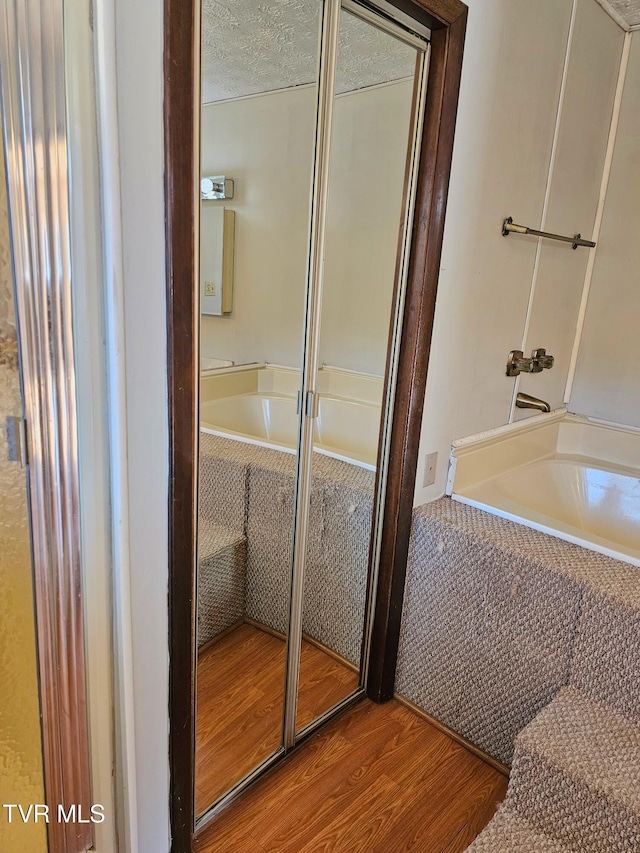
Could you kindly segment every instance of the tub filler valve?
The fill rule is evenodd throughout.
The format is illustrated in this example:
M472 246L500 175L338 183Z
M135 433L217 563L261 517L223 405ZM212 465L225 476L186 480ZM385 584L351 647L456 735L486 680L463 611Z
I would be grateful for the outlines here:
M522 350L515 350L510 352L507 364L506 373L507 377L514 377L523 372L530 373L538 373L545 369L550 369L554 363L554 356L546 354L546 349L542 348L532 350L531 358L524 357Z
M524 357L523 352L519 350L515 350L510 352L507 364L506 375L509 377L513 377L517 376L522 372L532 372L532 358Z
M551 355L547 355L546 349L542 348L532 350L532 372L536 373L540 372L544 369L552 369L554 362L554 357Z

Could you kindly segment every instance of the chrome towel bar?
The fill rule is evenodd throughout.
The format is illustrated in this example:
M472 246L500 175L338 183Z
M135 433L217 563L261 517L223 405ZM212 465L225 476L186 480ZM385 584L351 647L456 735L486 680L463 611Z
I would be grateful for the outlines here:
M547 232L537 230L524 226L513 223L512 217L509 217L504 220L502 230L502 235L507 236L513 232L547 238L564 242L571 243L574 250L580 246L592 248L596 246L595 242L582 239L579 233L572 237L563 236Z

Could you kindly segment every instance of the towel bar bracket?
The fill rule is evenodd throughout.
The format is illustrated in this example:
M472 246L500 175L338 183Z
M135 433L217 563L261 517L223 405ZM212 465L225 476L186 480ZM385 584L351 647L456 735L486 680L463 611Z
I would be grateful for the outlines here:
M551 239L572 244L572 249L576 250L579 246L591 248L595 247L596 243L592 241L582 239L580 233L570 237L559 235L530 228L526 226L515 224L512 217L508 217L503 221L502 232L503 237L508 235L513 232Z

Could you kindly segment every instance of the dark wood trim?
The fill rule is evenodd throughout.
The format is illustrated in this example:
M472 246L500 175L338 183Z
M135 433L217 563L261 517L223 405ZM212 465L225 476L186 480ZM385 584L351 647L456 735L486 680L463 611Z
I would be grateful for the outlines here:
M194 826L195 729L195 605L198 444L196 368L196 344L198 337L194 282L196 266L194 261L195 233L195 192L194 155L196 142L193 104L198 87L195 78L196 3L192 0L165 0L165 42L164 51L165 101L164 110L168 369L169 445L169 686L169 710L170 810L172 853L186 853L192 849Z
M165 187L166 209L169 414L169 518L170 740L172 853L186 853L192 849L194 820L195 572L196 563L197 419L196 358L197 320L194 291L194 224L195 220L194 127L195 62L196 0L165 0ZM467 7L459 0L392 0L396 6L431 27L433 36L408 285L400 351L387 488L384 502L385 516L367 692L376 702L391 699L393 693L421 424L436 297L467 14Z
M384 522L368 678L366 685L367 695L376 701L386 701L393 697L417 466L419 443L435 308L462 62L468 8L461 3L452 1L438 5L456 8L458 13L452 23L433 31L425 118L411 249L410 265L400 350L384 514ZM428 0L420 0L419 6L429 8Z
M448 28L462 17L466 19L468 10L465 4L458 0L389 0L395 7L434 31Z

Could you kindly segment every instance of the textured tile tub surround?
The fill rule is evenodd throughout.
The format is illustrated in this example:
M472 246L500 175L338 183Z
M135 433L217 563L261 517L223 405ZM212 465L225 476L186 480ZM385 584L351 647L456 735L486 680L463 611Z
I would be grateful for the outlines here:
M314 470L323 472L313 477L309 514L307 556L304 596L303 631L354 663L359 662L365 600L372 501L372 477L362 479L357 468L351 477L359 486L353 487L344 477L346 464L328 460L332 465L314 465ZM282 632L286 632L291 567L294 488L294 474L285 474L252 464L249 479L247 602L247 615ZM333 469L328 477L326 467Z
M289 614L289 591L293 542L292 529L294 514L294 472L281 473L270 468L252 464L250 470L247 530L248 548L247 587L247 616L282 633L286 633ZM314 536L318 523L318 505L316 501L310 509L310 544L312 549Z
M398 692L504 763L511 762L515 736L572 676L581 687L585 680L595 684L597 672L606 687L607 673L616 675L626 709L638 702L637 667L631 662L638 659L638 614L640 610L640 573L637 568L444 497L415 510L408 564L396 686ZM595 685L595 698L603 698Z
M558 574L530 542L520 542L516 551L500 533L501 525L517 526L467 506L444 499L415 510L408 565L396 687L398 692L504 763L510 763L515 736L568 680L572 638L579 612L580 588L573 578ZM487 516L498 527L486 529L480 516Z
M323 643L357 665L360 659L366 595L370 532L373 507L373 477L371 472L363 471L368 477L362 477L356 486L340 484L320 476L314 477L314 497L322 503L322 532L316 540L317 546L309 556L305 579L305 600L303 623L305 632L314 637L321 638Z
M201 519L199 524L197 596L198 605L197 624L198 647L212 639L219 633L244 617L245 607L246 569L246 538L242 534Z
M613 708L640 723L640 604L632 593L636 591L630 583L629 604L622 603L617 596L613 599L601 593L589 591L584 596L578 632L574 648L570 683L596 700L605 702ZM640 576L640 569L636 570Z
M623 853L640 850L640 727L632 721L570 688L565 688L518 736L508 792L505 805L563 843L586 853Z
M247 482L249 467L244 461L216 456L203 453L201 455L199 471L199 514L200 518L242 533L245 531L247 508Z
M572 853L572 849L562 845L556 840L544 834L516 813L502 805L487 827L471 846L467 849L468 853Z
M204 433L201 438L200 518L226 526L246 537L246 580L243 615L281 632L286 632L289 612L289 591L293 540L295 455ZM303 631L353 663L359 663L366 594L367 568L375 472L318 453L314 459L309 525L303 620Z
M472 853L508 853L512 851L592 853L639 853L640 841L640 573L637 568L445 498L415 510L408 566L397 684L398 691L505 763L511 759L515 730L524 729L517 737L507 799L489 825L468 850Z

